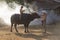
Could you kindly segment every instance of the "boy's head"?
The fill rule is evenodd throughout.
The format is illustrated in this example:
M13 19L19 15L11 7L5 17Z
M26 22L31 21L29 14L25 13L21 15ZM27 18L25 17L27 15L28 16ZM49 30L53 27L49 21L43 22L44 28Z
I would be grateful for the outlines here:
M46 11L42 11L43 16L44 15L47 15L47 12Z
M20 7L23 8L23 5Z

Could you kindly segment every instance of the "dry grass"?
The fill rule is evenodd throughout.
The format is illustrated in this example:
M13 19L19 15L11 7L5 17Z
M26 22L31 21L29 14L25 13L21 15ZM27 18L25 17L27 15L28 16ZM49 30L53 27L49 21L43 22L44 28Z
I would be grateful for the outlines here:
M10 27L0 27L0 40L60 40L60 31L59 33L60 29L60 23L59 23L55 25L47 25L47 34L45 36L43 33L43 29L40 28L42 27L32 26L34 27L29 27L29 29L30 33L24 33L24 27L18 27L19 33L16 32L14 28L13 27L13 32L10 32Z

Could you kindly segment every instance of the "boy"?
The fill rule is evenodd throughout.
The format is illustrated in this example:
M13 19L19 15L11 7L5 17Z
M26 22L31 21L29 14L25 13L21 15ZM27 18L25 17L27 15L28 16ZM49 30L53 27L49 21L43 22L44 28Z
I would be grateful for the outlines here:
M23 6L21 6L20 10L20 14L24 14L22 13L26 10L23 10Z
M45 30L44 34L45 32L46 34L46 20L47 16L46 12L43 12L41 16L42 27L43 26Z

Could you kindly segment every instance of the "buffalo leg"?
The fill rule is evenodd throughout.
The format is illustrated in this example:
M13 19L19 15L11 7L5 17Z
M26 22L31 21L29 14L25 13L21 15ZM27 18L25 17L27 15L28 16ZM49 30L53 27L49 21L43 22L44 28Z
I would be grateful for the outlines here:
M28 24L23 25L25 26L25 33L29 32L28 29Z
M25 29L25 33L27 33L26 30L26 24L24 24Z
M18 32L17 27L16 28L17 24L14 25L16 32Z
M28 29L28 23L26 27L27 32L29 32Z
M11 33L12 31L13 23L12 25L11 23Z

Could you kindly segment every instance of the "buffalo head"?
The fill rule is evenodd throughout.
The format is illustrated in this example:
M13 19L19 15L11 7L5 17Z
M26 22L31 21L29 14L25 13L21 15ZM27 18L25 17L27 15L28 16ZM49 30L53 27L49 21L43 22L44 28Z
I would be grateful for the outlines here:
M31 14L33 18L40 18L40 16L35 12Z

